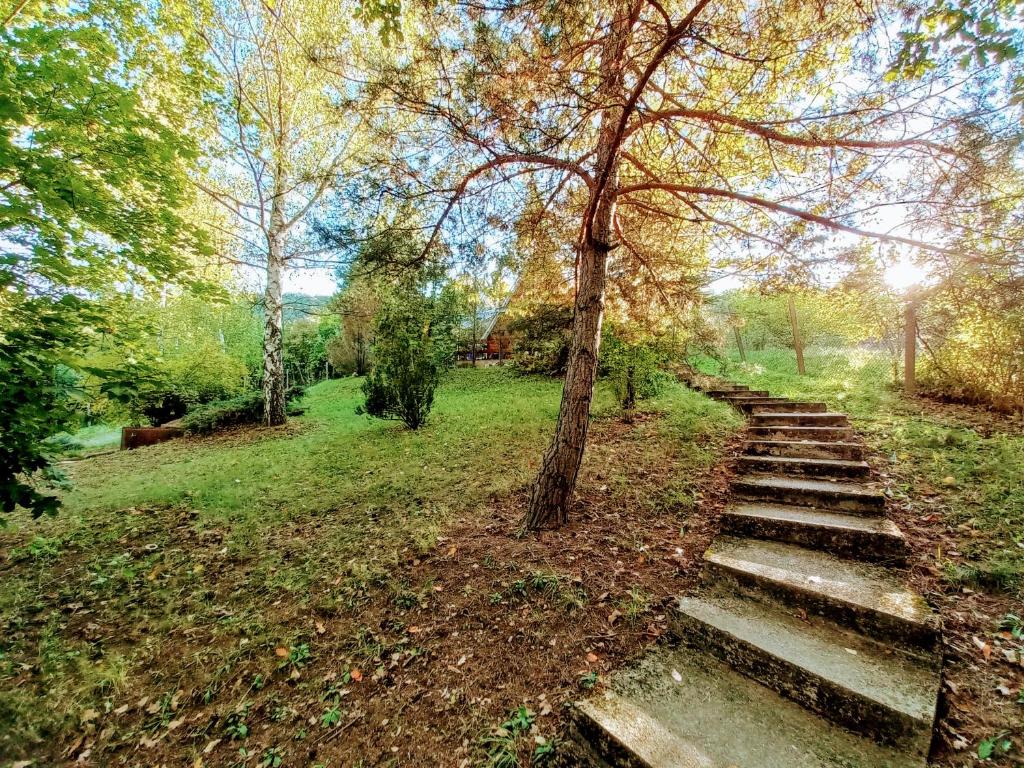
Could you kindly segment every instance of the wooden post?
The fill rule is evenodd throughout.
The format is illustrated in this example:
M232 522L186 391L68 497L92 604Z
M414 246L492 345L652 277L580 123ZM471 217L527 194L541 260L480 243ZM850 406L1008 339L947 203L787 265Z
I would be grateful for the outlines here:
M913 395L916 388L916 337L917 333L916 306L914 301L908 301L905 310L905 343L904 374L904 391L906 395Z
M740 330L738 326L734 325L733 327L735 339L738 348L741 361L744 362L747 360Z
M791 324L793 339L797 362L798 372L801 375L805 375L805 367L803 351L803 343L800 335L794 298L790 294L788 303L789 307L789 315Z

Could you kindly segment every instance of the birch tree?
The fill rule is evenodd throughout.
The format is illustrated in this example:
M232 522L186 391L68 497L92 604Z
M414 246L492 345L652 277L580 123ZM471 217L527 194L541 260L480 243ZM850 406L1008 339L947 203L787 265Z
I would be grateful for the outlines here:
M223 89L215 105L219 149L209 160L206 176L197 182L210 196L233 214L237 224L231 234L243 242L241 266L262 269L264 277L263 391L265 398L265 424L273 426L285 423L285 374L283 361L282 320L283 282L287 268L321 266L323 253L310 235L309 219L326 194L342 178L359 149L363 114L356 106L365 108L352 72L360 53L358 43L363 31L350 29L353 7L329 2L239 0L217 4L207 38L209 53L221 77Z

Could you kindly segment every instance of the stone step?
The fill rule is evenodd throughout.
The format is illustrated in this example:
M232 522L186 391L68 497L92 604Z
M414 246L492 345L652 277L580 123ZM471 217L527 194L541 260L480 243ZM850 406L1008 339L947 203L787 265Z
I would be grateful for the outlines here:
M869 465L865 462L831 458L826 459L782 456L757 456L743 455L738 457L738 466L741 471L770 472L826 477L862 478L869 474Z
M732 489L737 497L744 500L778 504L787 504L867 515L880 515L884 512L885 496L877 490L860 484L838 482L829 480L803 479L774 476L751 476L739 476L732 482Z
M926 762L917 755L884 746L825 721L794 702L737 673L713 657L690 648L660 648L647 655L638 665L611 676L609 688L574 706L571 729L582 754L568 764L656 768L924 768Z
M780 410L790 413L826 413L828 409L824 402L802 401L795 401L787 400L783 401L786 407L780 409L771 407L771 403L754 401L743 404L745 409L754 414L776 412Z
M923 599L899 580L892 570L875 564L850 560L791 544L719 535L705 553L705 578L717 577L731 579L743 589L777 598L812 615L820 615L863 634L893 641L917 653L933 654L937 646L938 630L937 618Z
M784 542L828 552L841 557L893 564L903 564L907 554L906 540L896 524L885 518L864 517L795 506L739 503L725 510L721 518L722 531L730 535Z
M711 389L705 391L705 394L716 399L723 399L729 397L741 396L760 397L768 397L768 391L737 390L733 389L724 390L722 389Z
M836 427L849 426L847 415L843 413L827 412L806 413L794 412L763 412L750 415L751 425L756 427L767 426L771 427L780 426L792 427L797 426L820 426Z
M922 758L927 757L940 683L936 658L931 664L836 627L833 623L819 619L802 619L780 606L731 595L711 595L680 598L675 624L685 643L705 649L743 674L836 723L888 745L903 748Z
M858 461L863 459L864 449L862 445L850 442L834 442L803 440L752 440L744 443L744 452L749 455L765 455L816 458L835 458Z
M785 425L763 426L753 425L748 427L748 433L752 438L768 440L801 439L819 441L850 441L854 435L852 428L845 426L838 427L830 426L793 426Z
M760 406L767 407L772 410L779 410L787 408L788 401L781 398L728 397L723 399L732 405L745 413L751 413L756 406Z

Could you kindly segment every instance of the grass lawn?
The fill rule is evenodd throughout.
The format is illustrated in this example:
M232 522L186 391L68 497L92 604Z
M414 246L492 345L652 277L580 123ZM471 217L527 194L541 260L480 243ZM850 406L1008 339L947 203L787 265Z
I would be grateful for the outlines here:
M0 538L0 767L21 759L40 766L78 759L85 765L400 765L480 763L547 757L556 751L563 703L657 639L665 627L663 605L691 579L703 547L695 502L717 494L713 465L740 422L730 409L672 384L630 425L619 420L610 394L600 387L573 522L562 531L518 537L526 486L535 474L557 413L561 382L488 369L455 371L440 391L430 423L419 433L355 414L360 381L329 381L308 391L305 415L276 430L249 429L67 462L73 485L57 518L34 521L16 515Z

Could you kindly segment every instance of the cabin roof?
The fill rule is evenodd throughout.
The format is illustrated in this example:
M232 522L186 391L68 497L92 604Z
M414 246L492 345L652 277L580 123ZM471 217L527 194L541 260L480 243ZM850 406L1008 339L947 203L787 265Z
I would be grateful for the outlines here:
M508 304L507 302L498 307L486 310L477 314L476 319L479 324L479 328L478 341L487 339L493 331L498 320L507 308ZM468 317L463 324L463 328L467 330L472 330L474 317Z

